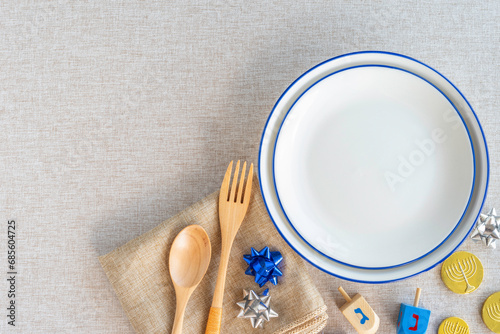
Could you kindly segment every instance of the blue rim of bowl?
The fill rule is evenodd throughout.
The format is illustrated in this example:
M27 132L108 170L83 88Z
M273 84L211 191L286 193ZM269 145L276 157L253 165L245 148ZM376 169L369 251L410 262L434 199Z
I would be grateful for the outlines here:
M485 202L487 195L489 183L490 164L489 157L489 152L485 136L484 131L474 110L468 101L459 89L454 84L438 71L424 63L408 56L396 53L384 51L359 51L341 55L331 58L316 65L305 72L290 84L277 100L266 121L261 138L259 148L258 168L259 184L264 204L268 212L270 218L278 232L281 236L293 250L314 267L332 276L349 281L360 283L375 284L382 284L394 282L415 276L430 270L442 262L458 249L468 236L473 228L474 224L472 224L465 236L457 244L451 251L433 264L426 268L410 275L387 280L379 280L375 281L355 279L340 275L328 270L313 262L300 252L293 245L284 235L280 229L271 213L262 188L262 173L261 162L263 143L268 124L275 111L277 106L290 89L301 79L307 74L319 67L334 60L349 56L364 54L379 54L399 57L413 61L426 67L436 73L452 86L465 102L470 109L476 121L481 132L482 142L484 145L486 156L486 182L483 197L477 214L473 222L477 221Z
M475 154L469 130L462 116L450 99L440 89L423 77L407 70L393 66L374 64L368 64L349 67L330 73L311 84L305 91L300 94L287 111L280 125L274 146L272 158L272 177L278 201L281 209L289 223L302 240L317 252L326 257L334 261L347 266L360 269L377 270L389 269L399 267L419 260L433 252L441 246L454 232L461 223L463 218L469 207L473 193L476 179ZM461 119L467 134L472 152L473 176L470 191L466 205L458 221L449 234L436 246L424 254L414 259L401 263L389 266L379 267L369 267L356 265L341 261L331 256L326 254L318 249L308 241L296 228L292 220L287 213L282 203L277 186L275 175L275 164L276 150L280 134L284 124L288 116L295 105L309 90L324 80L336 74L349 70L359 68L365 68L367 67L376 67L387 68L401 71L412 75L424 81L438 91L448 102L453 108Z

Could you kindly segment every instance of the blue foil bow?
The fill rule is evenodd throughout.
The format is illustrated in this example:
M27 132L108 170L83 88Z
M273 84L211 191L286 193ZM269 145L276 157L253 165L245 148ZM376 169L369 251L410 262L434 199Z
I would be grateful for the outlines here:
M283 259L282 254L278 251L271 252L268 247L263 248L260 252L257 252L252 246L251 250L251 254L244 255L243 257L246 262L249 266L245 273L245 274L255 276L255 282L261 287L269 281L275 285L278 283L277 278L278 276L282 276L282 272L276 267Z

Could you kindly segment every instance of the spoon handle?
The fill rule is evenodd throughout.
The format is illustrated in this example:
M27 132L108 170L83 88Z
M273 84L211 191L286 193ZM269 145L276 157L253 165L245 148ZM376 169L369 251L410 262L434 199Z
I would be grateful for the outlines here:
M182 294L181 296L177 296L176 305L176 309L173 328L172 330L172 334L181 334L183 325L184 315L189 296Z

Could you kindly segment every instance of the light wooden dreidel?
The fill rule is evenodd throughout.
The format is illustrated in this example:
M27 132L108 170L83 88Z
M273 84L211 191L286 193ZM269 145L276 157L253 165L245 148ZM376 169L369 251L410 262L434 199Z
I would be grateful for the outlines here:
M360 294L356 294L352 299L349 296L342 287L339 287L338 290L346 300L346 302L340 309L342 313L356 330L359 334L372 334L377 332L380 323L380 319L366 301Z
M431 312L429 310L418 307L420 297L421 289L417 287L414 303L413 305L410 305L402 303L400 307L399 317L397 323L397 334L422 334L426 332Z

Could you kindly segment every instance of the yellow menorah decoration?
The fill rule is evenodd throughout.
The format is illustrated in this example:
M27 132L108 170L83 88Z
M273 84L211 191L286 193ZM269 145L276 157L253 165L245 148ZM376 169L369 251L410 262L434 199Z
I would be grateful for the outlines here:
M443 330L444 334L465 334L469 333L469 332L468 328L461 326L458 325L458 323L455 323L447 322L445 325Z
M478 288L482 281L483 275L483 268L481 263L475 255L467 252L457 252L448 258L442 265L441 274L442 279L446 286L455 293L464 294L470 293Z
M466 293L473 291L475 288L474 286L469 284L468 279L472 278L476 274L477 270L477 266L474 257L469 257L462 260L458 260L446 269L447 276L453 281L460 282L464 281L466 284Z
M486 307L486 310L489 317L493 320L497 322L500 322L500 303L494 303L496 304L492 304Z
M444 320L441 324L438 331L438 334L470 334L469 328L467 323L462 319L457 317L452 317Z
M488 328L495 333L500 333L500 292L496 292L487 298L483 304L482 311L482 317L483 321Z

